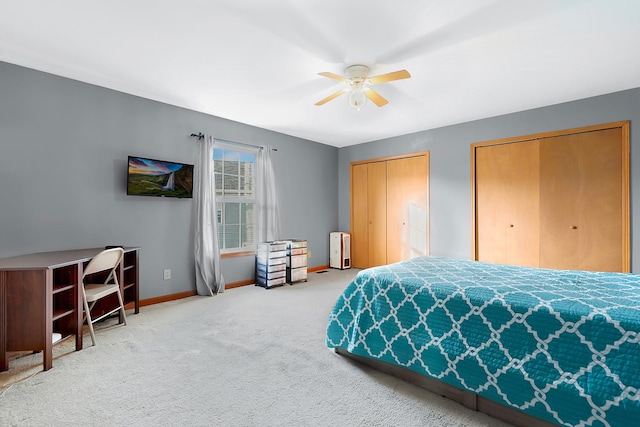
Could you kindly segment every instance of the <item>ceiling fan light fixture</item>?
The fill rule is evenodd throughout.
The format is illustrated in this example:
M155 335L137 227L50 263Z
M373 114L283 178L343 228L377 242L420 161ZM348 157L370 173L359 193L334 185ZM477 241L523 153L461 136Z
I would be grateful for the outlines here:
M360 87L354 87L350 92L348 98L349 105L358 111L366 104L367 98L364 92L364 88Z

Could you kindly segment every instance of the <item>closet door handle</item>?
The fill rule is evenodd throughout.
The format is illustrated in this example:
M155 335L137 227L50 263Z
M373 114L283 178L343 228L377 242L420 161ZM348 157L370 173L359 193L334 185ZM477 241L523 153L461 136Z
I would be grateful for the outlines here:
M514 228L514 224L510 224L509 226L510 228Z
M573 229L574 230L578 228L576 225L572 225L571 224L570 229Z

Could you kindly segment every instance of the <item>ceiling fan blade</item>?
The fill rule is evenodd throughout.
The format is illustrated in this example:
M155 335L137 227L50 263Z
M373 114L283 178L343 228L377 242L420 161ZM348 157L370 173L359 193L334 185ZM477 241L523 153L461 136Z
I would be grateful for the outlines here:
M348 81L348 79L342 76L329 72L320 72L319 75L343 82Z
M375 76L367 78L371 84L378 84L401 79L410 78L411 76L407 70L402 70Z
M379 107L381 107L387 104L388 102L387 100L371 88L366 88L364 91L365 96L375 104Z
M316 106L320 106L326 103L327 102L332 100L343 94L349 89L346 88L344 88L339 91L315 103Z

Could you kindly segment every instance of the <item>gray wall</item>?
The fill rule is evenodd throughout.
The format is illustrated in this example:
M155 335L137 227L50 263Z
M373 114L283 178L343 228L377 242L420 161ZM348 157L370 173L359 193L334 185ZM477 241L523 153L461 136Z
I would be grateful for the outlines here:
M328 265L328 233L336 230L338 223L337 175L338 153L337 148L281 134L13 65L0 61L0 258L36 252L93 247L115 244L141 247L141 299L194 290L192 200L126 196L126 164L128 154L194 164L197 140L188 136L193 132L206 132L223 139L258 145L271 145L278 149L274 159L281 203L282 237L307 239L312 256L309 266ZM227 283L252 279L254 259L250 256L222 260L222 269ZM162 272L166 268L172 269L172 279L164 282Z
M611 122L631 120L631 220L632 272L640 272L640 253L635 252L640 236L638 208L640 187L639 174L635 173L640 167L640 135L635 134L633 123L640 122L640 88L567 103L440 128L340 149L338 174L339 226L341 230L349 230L350 220L349 213L350 205L349 186L350 162L360 160L426 150L430 150L430 220L430 254L469 259L471 253L470 144L478 142Z

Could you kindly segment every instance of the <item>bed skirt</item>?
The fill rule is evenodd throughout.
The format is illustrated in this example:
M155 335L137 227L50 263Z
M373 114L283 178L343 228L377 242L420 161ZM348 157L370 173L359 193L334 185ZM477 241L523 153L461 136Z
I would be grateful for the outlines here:
M342 348L334 348L336 353L373 368L377 370L408 382L434 393L459 403L469 409L483 413L519 427L556 427L557 425L545 421L476 394L420 374L405 368L378 360L353 354Z

